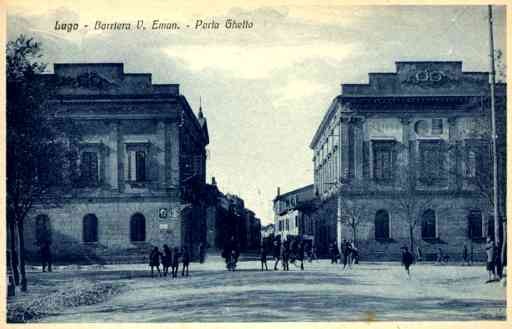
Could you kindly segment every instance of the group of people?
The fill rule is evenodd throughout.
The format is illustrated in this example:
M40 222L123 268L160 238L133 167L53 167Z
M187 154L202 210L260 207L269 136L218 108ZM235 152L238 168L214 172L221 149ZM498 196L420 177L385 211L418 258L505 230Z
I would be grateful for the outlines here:
M341 254L336 241L332 242L329 246L329 253L332 264L337 264L339 260L341 264L341 255L343 255L343 265L344 270L347 266L351 268L352 264L357 264L359 261L359 255L358 250L355 245L353 241L349 240L343 240L341 247Z
M163 247L163 252L160 251L158 247L154 247L151 251L149 257L149 265L151 269L151 277L155 276L154 275L154 271L155 267L159 276L167 276L168 274L169 266L171 269L171 277L177 279L180 262L182 265L182 276L189 276L189 267L191 259L190 253L187 247L185 246L180 249L179 247L170 248L165 244ZM162 264L163 269L161 273L160 269L160 264Z
M274 270L278 270L278 266L281 261L282 271L289 271L289 264L291 263L297 266L298 262L300 262L300 269L304 271L304 262L306 253L311 255L314 251L310 250L306 251L305 243L302 239L296 238L282 241L279 239L274 239L270 248L272 253L272 257L274 261ZM269 251L269 246L262 245L260 249L260 253L261 271L268 271L267 258Z

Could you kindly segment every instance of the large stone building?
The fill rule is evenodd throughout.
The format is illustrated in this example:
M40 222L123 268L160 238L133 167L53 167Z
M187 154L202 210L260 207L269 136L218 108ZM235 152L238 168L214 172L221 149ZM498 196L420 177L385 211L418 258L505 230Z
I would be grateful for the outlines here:
M314 193L314 185L312 184L281 194L279 188L276 196L273 201L274 217L274 236L279 236L281 240L285 240L291 237L300 237L305 240L308 240L313 246L315 243L315 218L313 215L317 209L316 197Z
M399 259L401 245L412 246L416 253L419 246L425 259L432 259L440 249L453 259L461 258L464 243L473 251L475 257L483 257L483 238L494 235L494 223L489 195L492 167L490 163L490 126L489 75L485 72L462 72L462 62L397 62L394 73L369 73L369 84L343 84L341 94L334 98L312 140L310 146L314 152L314 188L322 203L317 215L317 234L322 242L319 251L326 251L328 243L345 239L355 239L363 259ZM505 85L497 84L498 155L500 184L499 206L500 216L505 217Z
M152 245L161 246L165 243L171 246L189 245L194 250L196 245L206 239L206 230L202 191L205 184L206 162L206 147L209 142L206 120L200 108L197 118L184 96L180 94L178 84L152 84L151 74L125 73L121 63L102 63L98 64L54 64L54 74L44 74L42 78L58 87L50 103L55 116L72 120L80 130L80 139L76 141L70 140L70 150L76 150L77 159L69 165L72 172L76 173L72 190L61 195L58 205L36 204L28 217L25 234L29 253L35 254L38 240L51 239L53 255L58 259L98 261L107 258L133 257L145 255Z

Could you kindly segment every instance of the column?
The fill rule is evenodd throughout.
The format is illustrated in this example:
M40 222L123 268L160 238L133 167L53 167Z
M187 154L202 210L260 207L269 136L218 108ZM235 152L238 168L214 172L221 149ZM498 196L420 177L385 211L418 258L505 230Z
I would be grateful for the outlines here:
M354 177L357 179L363 179L363 131L362 126L365 118L357 118L354 120L353 131L354 134L353 139L353 145L354 157L353 155Z
M340 164L341 162L341 169L343 179L349 178L349 156L350 152L349 147L349 129L348 118L344 118L342 117L340 121L340 126L341 128L340 133L340 137L341 159Z
M403 168L397 167L398 173L407 168L407 172L405 172L405 181L410 184L407 184L408 188L414 188L415 180L415 174L414 147L415 143L410 141L410 134L411 126L410 128L411 119L408 115L400 118L402 125L402 142L404 146L402 153L401 162L403 162Z
M455 190L462 189L462 149L462 145L458 131L457 126L457 117L448 117L449 131L449 135L448 139L451 151L449 151L448 155L448 166L454 166L452 171L449 167L448 173L449 175L449 188Z

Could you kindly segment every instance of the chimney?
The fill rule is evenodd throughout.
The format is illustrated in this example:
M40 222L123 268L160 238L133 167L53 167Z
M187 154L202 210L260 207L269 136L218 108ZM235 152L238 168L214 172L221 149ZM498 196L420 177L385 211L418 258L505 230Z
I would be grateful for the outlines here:
M280 187L277 187L277 196L280 196Z
M214 176L212 176L211 181L211 185L217 186L215 185L217 185L216 180Z

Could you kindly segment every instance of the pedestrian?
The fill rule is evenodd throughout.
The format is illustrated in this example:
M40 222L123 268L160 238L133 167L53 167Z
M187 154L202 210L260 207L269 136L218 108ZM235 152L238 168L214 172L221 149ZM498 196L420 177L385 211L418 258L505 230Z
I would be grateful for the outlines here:
M199 245L199 260L201 264L203 264L205 260L206 254L206 246L205 244L201 242Z
M350 247L351 255L351 259L354 264L358 264L359 262L359 255L358 250L353 241L351 241Z
M289 243L286 239L281 245L280 256L283 268L283 271L289 271Z
M278 267L277 267L280 260L280 256L281 250L280 252L281 247L280 244L280 240L279 240L276 238L273 242L273 257L275 261L274 266L274 270L277 271L278 269Z
M182 248L182 252L181 257L183 266L182 269L182 276L185 276L185 272L187 277L189 276L189 271L190 257L191 259L190 254L188 249L186 245Z
M232 271L234 272L236 268L237 257L235 249L230 252L230 256L228 257L228 261L227 265L228 271Z
M334 263L337 264L339 259L340 259L340 252L336 241L334 241L333 245L334 259Z
M151 269L151 277L155 276L154 275L154 269L156 266L156 268L158 272L158 276L161 276L160 267L160 260L161 254L158 248L159 247L154 247L151 252L149 258L149 265Z
M334 264L335 260L334 262L335 257L334 254L334 250L333 243L330 243L328 247L329 255L331 260L331 264Z
M345 269L348 264L349 269L350 267L351 269L351 261L350 257L351 253L351 248L350 243L346 240L344 240L343 243L343 249L342 247L343 253L343 265L344 263L343 269Z
M410 267L413 262L413 257L411 253L409 252L407 247L405 246L404 246L400 249L402 249L402 255L401 260L409 279L410 277Z
M463 261L462 265L470 265L469 260L468 248L467 248L466 244L464 244L462 254Z
M422 261L422 251L420 247L418 246L416 249L416 259L418 262Z
M180 258L180 252L178 247L176 247L172 249L171 265L172 278L176 278L178 273Z
M488 283L496 280L495 264L496 252L496 247L493 240L492 241L491 237L487 237L487 242L485 246L486 253L487 257L487 261L486 268L488 272L488 280L485 282Z
M438 248L437 263L439 264L443 264L444 262L444 257L442 248Z
M264 266L266 271L268 271L267 262L267 252L265 247L262 243L262 245L260 248L260 253L261 271L263 271L264 270Z
M168 270L171 265L172 259L172 253L168 245L164 244L163 249L164 252L162 257L163 275L163 276L167 276L168 274Z
M300 262L300 269L303 270L304 270L304 262L305 254L304 243L303 241L299 241L297 245L297 258Z
M51 252L50 247L50 242L48 241L43 241L40 246L40 252L42 267L42 272L46 272L46 267L48 268L48 272L52 272Z

